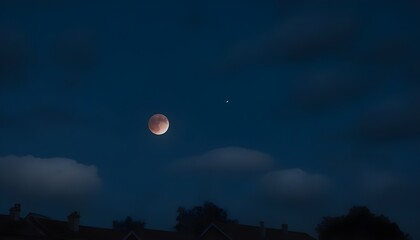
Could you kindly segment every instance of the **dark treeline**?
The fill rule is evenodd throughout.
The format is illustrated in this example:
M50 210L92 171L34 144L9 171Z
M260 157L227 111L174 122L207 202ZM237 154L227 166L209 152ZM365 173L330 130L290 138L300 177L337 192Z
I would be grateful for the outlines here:
M411 240L410 236L402 231L397 224L391 221L385 215L376 215L369 210L369 208L362 206L355 206L350 209L347 215L332 217L324 217L322 222L317 225L316 229L319 240L351 240L355 239L374 240ZM174 228L177 232L195 234L195 235L200 233L213 222L232 222L237 223L237 221L229 218L226 210L211 202L204 202L203 205L190 208L180 207L177 210L176 224ZM145 221L136 221L128 216L125 220L113 222L113 228L121 230L130 230L143 229L146 223Z

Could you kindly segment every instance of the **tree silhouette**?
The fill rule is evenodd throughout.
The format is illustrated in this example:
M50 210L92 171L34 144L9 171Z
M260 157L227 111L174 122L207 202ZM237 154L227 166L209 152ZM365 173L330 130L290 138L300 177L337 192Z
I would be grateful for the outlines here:
M113 223L113 229L117 230L126 231L139 230L144 229L145 223L144 221L135 221L129 216L127 216L125 220L120 221L114 220Z
M406 240L410 239L409 235L402 232L396 223L392 222L386 217L382 215L375 215L366 207L360 206L351 208L346 216L332 217L324 217L323 221L317 226L316 230L318 233L319 240L351 240L355 239L372 240Z
M229 219L225 210L217 206L213 203L209 202L204 202L203 206L197 206L191 209L187 209L183 207L179 207L177 210L178 215L176 219L177 223L174 228L179 232L186 233L192 233L198 235L204 231L207 226L213 222L236 222L236 220Z

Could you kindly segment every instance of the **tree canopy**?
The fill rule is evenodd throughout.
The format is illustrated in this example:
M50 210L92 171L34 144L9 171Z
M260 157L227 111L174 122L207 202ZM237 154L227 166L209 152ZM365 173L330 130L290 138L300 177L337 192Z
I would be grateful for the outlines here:
M186 233L192 233L198 235L204 231L207 226L213 222L236 222L236 220L229 219L226 210L225 210L210 202L204 202L202 206L196 206L190 209L187 209L183 207L179 207L177 210L177 215L176 219L177 223L174 227L176 231Z
M113 229L118 230L124 231L128 231L144 229L145 223L144 221L135 221L129 216L127 216L125 220L117 221L118 220L113 221Z
M386 217L383 215L374 215L367 207L357 206L350 209L347 215L335 217L325 217L321 223L317 226L316 230L318 233L319 240L351 240L355 239L372 240L406 240L410 239L409 235L402 232L396 223L392 222Z

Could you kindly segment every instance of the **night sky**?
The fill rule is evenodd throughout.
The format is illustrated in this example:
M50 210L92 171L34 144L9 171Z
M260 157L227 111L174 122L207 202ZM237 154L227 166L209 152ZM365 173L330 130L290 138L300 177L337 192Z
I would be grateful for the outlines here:
M244 224L257 225L263 219L267 226L280 228L282 223L288 223L291 230L302 231L315 235L315 228L324 216L343 215L353 205L366 205L375 213L384 214L415 238L420 238L419 222L420 182L420 4L416 1L212 0L47 1L0 0L0 210L4 215L12 204L20 201L24 213L35 212L63 220L72 210L80 210L82 225L110 227L113 220L127 217L146 221L146 227L170 230L174 226L177 206L191 207L210 201L227 210L230 217ZM147 127L149 117L156 113L166 114L170 122L169 132L160 136L152 134Z

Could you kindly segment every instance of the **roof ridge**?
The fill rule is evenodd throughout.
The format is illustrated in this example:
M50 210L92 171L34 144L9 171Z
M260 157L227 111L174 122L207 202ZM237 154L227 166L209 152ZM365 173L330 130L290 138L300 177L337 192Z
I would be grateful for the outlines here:
M25 218L33 216L32 217L47 219L52 219L49 217L38 213L30 212L25 216Z
M261 226L255 225L246 224L231 222L216 222L213 224L233 224L242 226L249 227L259 228ZM265 227L265 229L277 230L281 230L283 228L281 228ZM295 231L290 231L289 229L289 232L293 232Z
M80 224L80 228L98 229L103 230L110 230L122 232L122 231L115 229L114 229L111 227L105 227L89 226ZM61 223L65 224L68 222L64 220L59 220L47 218L46 219L42 219L40 220L45 220L51 222Z

